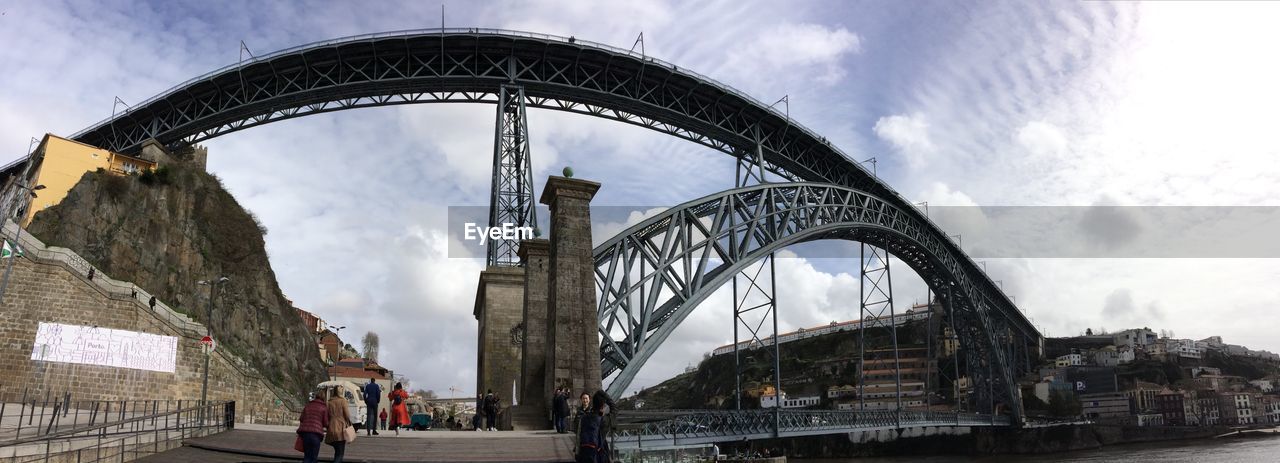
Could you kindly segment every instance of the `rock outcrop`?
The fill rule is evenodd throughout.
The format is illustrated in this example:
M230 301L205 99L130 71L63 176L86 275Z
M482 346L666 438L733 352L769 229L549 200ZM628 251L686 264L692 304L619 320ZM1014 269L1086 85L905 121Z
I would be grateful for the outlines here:
M86 173L60 204L37 213L28 231L47 244L69 248L116 280L131 281L152 293L177 310L211 326L220 346L246 361L276 385L300 397L325 378L315 340L281 292L265 251L264 230L251 213L242 208L217 178L193 163L178 162L146 175L120 176L101 171ZM211 289L197 281L227 276L231 280L219 286L213 302L213 320L205 315Z

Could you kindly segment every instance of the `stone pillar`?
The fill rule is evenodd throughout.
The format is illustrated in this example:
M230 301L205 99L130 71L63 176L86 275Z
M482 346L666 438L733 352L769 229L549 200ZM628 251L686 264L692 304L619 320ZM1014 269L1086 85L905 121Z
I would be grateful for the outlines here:
M548 295L547 377L551 384L545 390L550 391L558 387L570 387L574 398L583 391L595 392L601 388L601 375L591 227L589 203L600 187L599 183L576 179L552 176L548 180L539 201L550 207L550 233Z
M171 164L173 160L165 147L154 138L150 138L143 141L137 157L156 163L157 166L163 166Z
M477 391L481 394L491 390L500 397L504 408L513 404L513 391L517 385L521 368L521 354L518 325L522 322L524 298L524 269L517 267L489 267L480 274L474 311L475 316L479 324L478 337Z
M547 239L524 239L520 244L518 254L524 267L524 303L523 307L524 339L522 350L521 389L521 404L543 411L548 410L551 391L545 389L547 341L549 248L550 244Z

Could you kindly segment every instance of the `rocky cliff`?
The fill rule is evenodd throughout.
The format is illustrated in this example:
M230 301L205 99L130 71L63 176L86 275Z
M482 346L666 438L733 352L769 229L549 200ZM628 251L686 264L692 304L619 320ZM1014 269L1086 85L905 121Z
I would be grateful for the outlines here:
M264 230L252 214L241 207L216 177L196 165L177 162L145 175L118 176L101 171L86 173L60 204L37 213L28 231L47 244L72 249L114 279L134 282L176 309L211 327L220 347L245 360L276 385L300 397L325 377L315 341L281 292L265 251ZM230 280L218 287L213 303L213 321L205 316L211 288L196 282L226 276Z

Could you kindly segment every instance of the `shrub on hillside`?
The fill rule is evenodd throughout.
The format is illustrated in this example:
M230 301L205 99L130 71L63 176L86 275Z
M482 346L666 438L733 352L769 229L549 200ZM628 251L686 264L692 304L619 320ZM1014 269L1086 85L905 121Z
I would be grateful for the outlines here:
M129 186L128 180L124 177L115 175L105 175L103 179L103 191L112 199L118 199L129 190Z
M145 170L139 175L139 181L144 184L149 186L156 185L171 185L175 176L169 166L161 166L157 168Z

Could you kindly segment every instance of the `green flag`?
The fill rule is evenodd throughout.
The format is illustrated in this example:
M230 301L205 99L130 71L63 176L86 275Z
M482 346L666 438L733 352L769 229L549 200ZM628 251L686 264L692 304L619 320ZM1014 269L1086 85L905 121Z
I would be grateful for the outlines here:
M17 255L22 257L23 252L20 247L16 246L11 247L10 242L4 239L2 251L0 249L0 258L8 258L13 256L15 247L17 248Z

